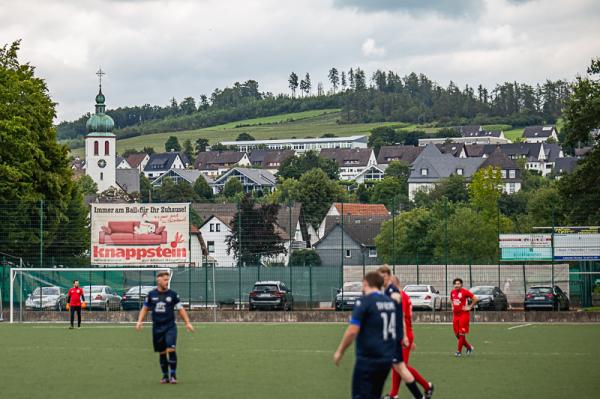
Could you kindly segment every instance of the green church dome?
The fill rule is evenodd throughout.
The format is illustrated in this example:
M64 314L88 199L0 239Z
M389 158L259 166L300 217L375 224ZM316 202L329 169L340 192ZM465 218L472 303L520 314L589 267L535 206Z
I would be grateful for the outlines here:
M90 117L86 124L86 128L89 133L111 133L114 127L114 122L112 118L105 113L105 98L100 88L100 90L96 98L96 110L95 114Z

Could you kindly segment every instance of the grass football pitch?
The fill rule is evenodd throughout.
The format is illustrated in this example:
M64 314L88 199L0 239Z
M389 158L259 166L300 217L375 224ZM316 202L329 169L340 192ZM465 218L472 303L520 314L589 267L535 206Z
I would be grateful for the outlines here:
M354 360L352 350L348 352L339 369L332 365L331 357L346 327L341 324L196 324L196 333L187 333L179 326L178 353L178 386L159 385L160 373L157 356L151 350L151 328L147 324L142 332L136 332L131 325L85 325L81 330L68 330L64 324L12 324L2 323L0 327L1 356L0 369L0 397L5 398L196 398L232 398L261 399L269 397L300 398L349 398L351 374ZM471 340L476 349L472 357L454 358L455 340L448 324L420 324L415 327L417 350L412 354L411 363L436 385L435 398L594 398L600 391L600 325L544 324L537 325L491 324L472 324ZM400 397L409 398L408 391L403 386Z

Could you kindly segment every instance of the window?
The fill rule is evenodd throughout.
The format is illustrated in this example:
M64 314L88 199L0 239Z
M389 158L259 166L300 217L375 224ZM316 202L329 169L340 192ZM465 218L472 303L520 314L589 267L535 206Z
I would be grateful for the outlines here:
M215 231L214 229L214 225L215 224L211 223L209 225L209 230L210 232L214 232Z
M209 253L214 253L215 251L215 246L214 241L207 241L207 248Z
M220 223L216 223L215 226L215 230L216 232L220 232Z
M368 256L372 258L375 257L377 257L377 250L375 248L371 248L370 247Z
M98 141L94 141L94 155L97 156L99 155L99 145Z
M503 179L506 179L507 173L506 175L506 170L502 169L501 171L501 175Z
M345 251L345 257L347 258L351 258L351 250L347 249Z
M428 174L428 169L426 168L421 168L421 176L427 176Z
M110 144L108 140L106 142L105 140L104 151L105 155L109 155L110 151L109 152L110 148Z
M509 192L510 194L515 193L516 189L515 191L515 183L509 183Z
M456 174L459 175L461 175L461 177L464 173L464 169L462 168L457 168L456 170Z
M103 172L101 172L100 175L100 180L103 180Z

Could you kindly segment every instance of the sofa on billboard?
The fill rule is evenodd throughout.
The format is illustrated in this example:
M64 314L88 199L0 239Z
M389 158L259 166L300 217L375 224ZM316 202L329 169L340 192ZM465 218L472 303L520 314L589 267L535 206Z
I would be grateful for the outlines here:
M164 226L159 226L158 222L122 221L109 221L106 226L101 226L101 230L99 233L99 244L120 245L155 245L167 243L167 233Z

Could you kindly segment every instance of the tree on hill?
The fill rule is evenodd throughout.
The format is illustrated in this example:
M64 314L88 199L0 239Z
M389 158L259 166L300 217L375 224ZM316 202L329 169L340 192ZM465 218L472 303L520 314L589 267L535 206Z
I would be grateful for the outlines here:
M295 97L296 91L297 90L299 85L298 76L295 72L292 72L290 75L288 80L289 86L292 92L292 96Z
M170 136L165 143L165 151L168 152L174 151L177 152L181 151L181 146L176 136Z
M198 138L195 143L195 154L199 154L201 152L206 152L209 142L207 138Z
M307 172L315 168L318 168L324 171L330 179L337 180L339 176L339 168L336 162L332 160L319 157L317 153L313 151L308 151L298 155L288 158L281 163L278 173L278 177L299 179Z
M328 74L328 78L332 86L333 93L336 93L338 88L339 82L340 81L338 69L334 67L330 69Z
M39 226L40 215L44 223L44 249L61 245L55 240L66 219L70 220L74 223L82 222L74 219L79 214L74 209L74 202L82 198L73 182L67 148L57 143L56 131L53 125L55 110L45 82L34 75L34 67L28 64L21 64L18 59L19 41L0 47L0 131L0 207L3 221L0 225L0 236L11 240L0 240L0 251L28 259L38 252L40 244L39 230L31 228L26 229L22 226ZM62 243L61 251L65 254L79 255L80 247L69 248L68 243Z
M183 147L183 152L188 158L191 164L195 163L194 162L195 154L193 146L190 139L186 139L184 142Z
M478 170L473 176L471 182L468 187L470 201L473 208L483 213L489 220L496 217L498 210L498 203L502 190L502 179L500 169L491 166Z
M254 141L255 139L253 136L246 132L241 132L237 137L236 141Z
M149 154L147 155L152 155L156 153L156 152L153 147L144 147L142 151L144 153Z
M341 73L340 82L342 89L342 91L345 91L347 86L346 75L345 71L342 71Z
M204 177L201 176L194 182L193 189L196 195L199 200L208 200L212 199L213 195L212 189Z

